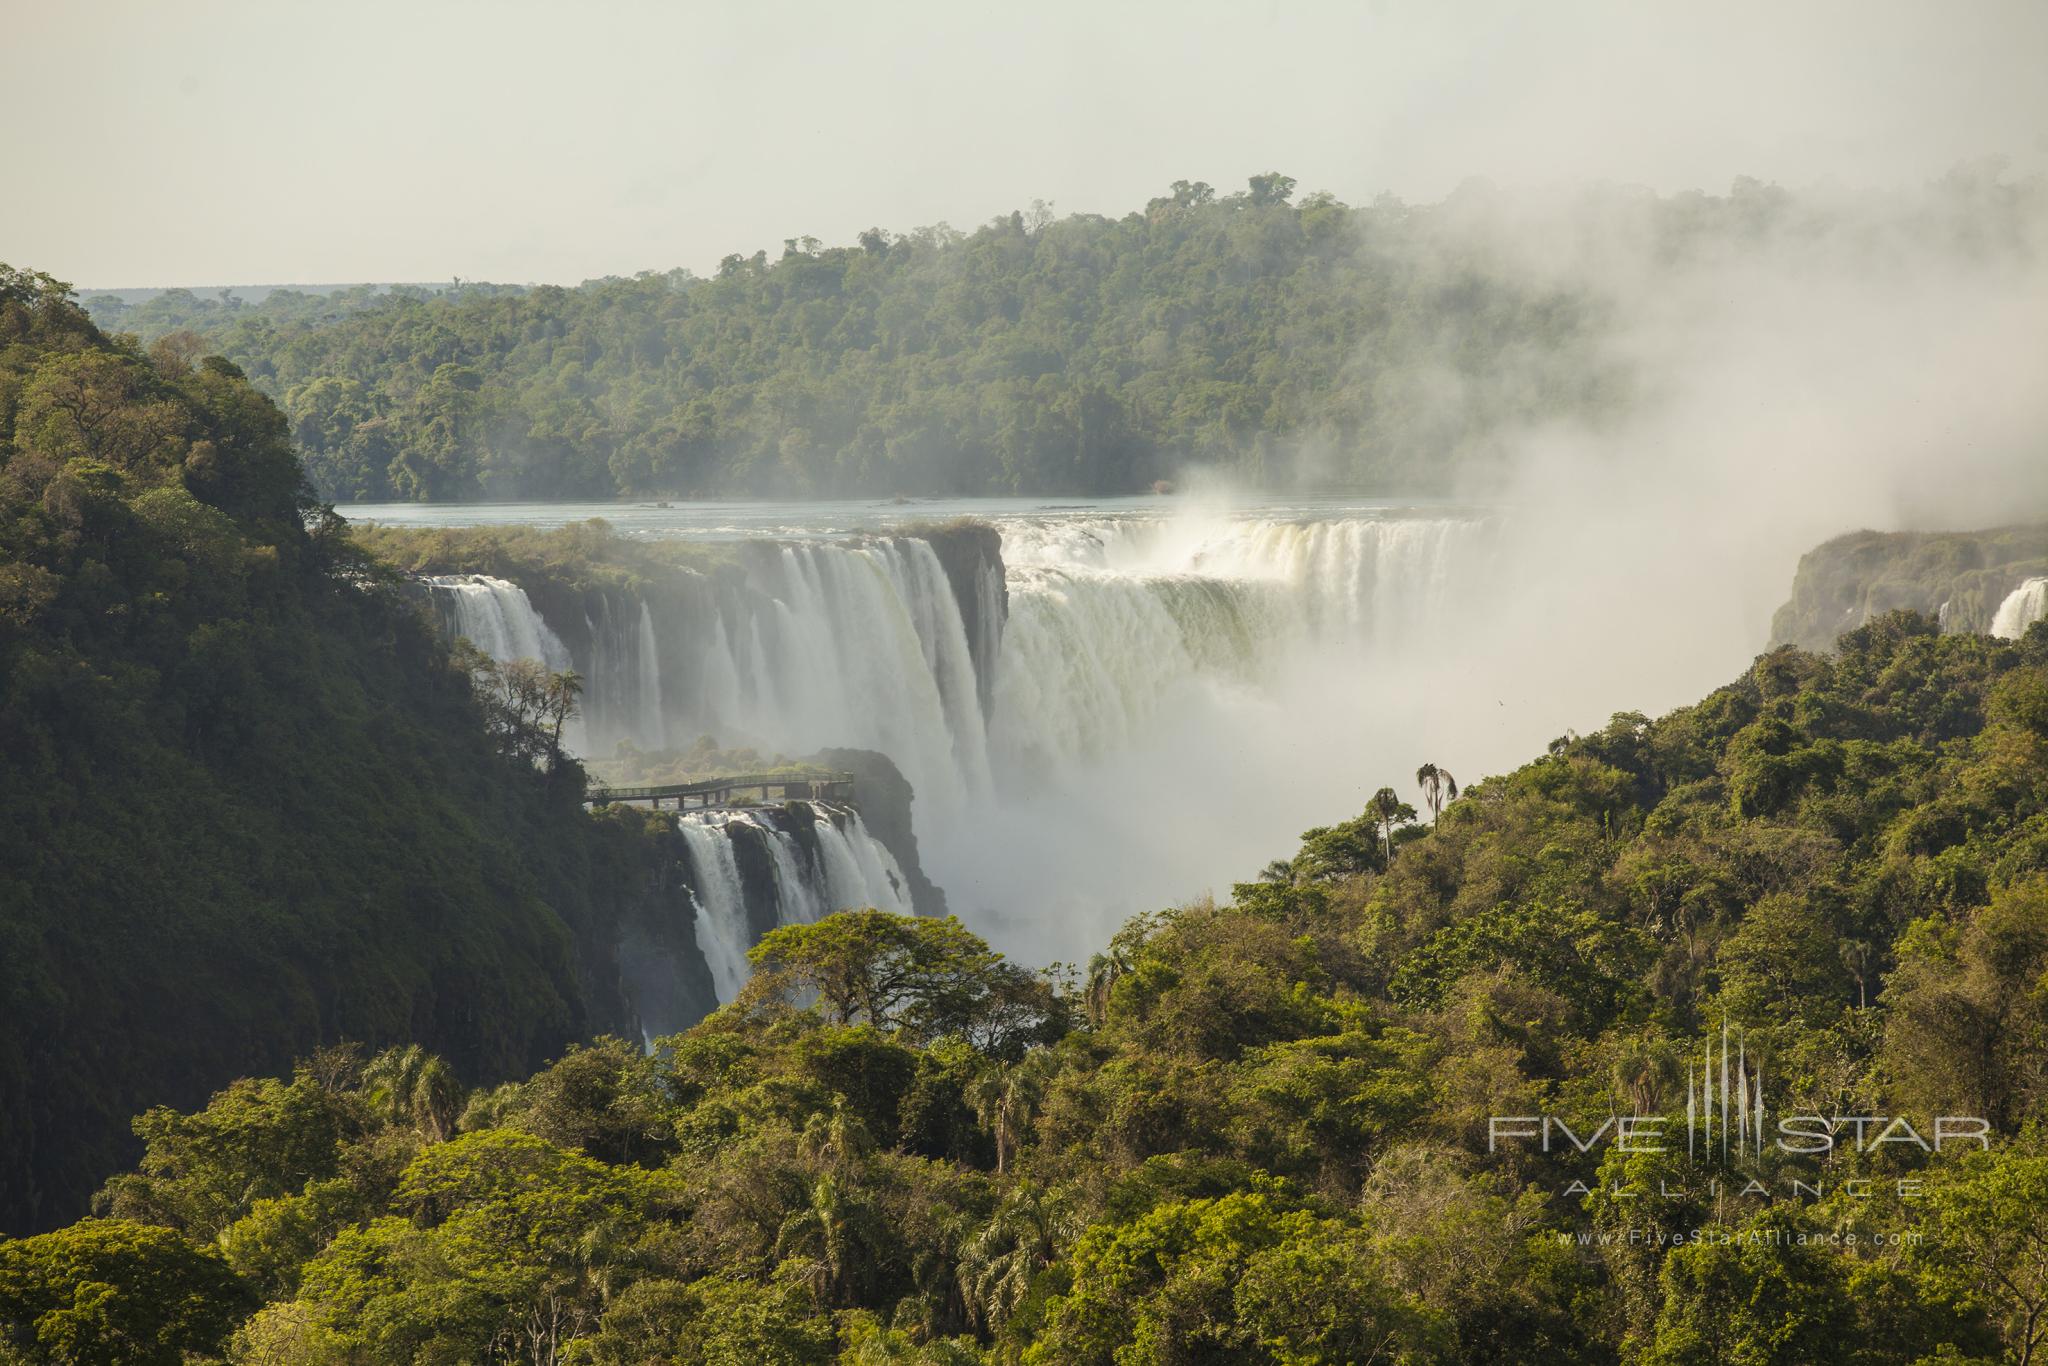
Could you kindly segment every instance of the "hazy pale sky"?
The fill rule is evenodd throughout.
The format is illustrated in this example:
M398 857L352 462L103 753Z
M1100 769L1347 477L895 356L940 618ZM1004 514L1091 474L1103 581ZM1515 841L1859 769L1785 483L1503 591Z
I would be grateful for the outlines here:
M367 0L0 0L8 79L0 87L0 259L91 287L464 278L556 282L715 262L805 233L842 243L870 224L899 230L944 220L964 229L1042 197L1062 212L1126 213L1179 177L1238 189L1249 174L1276 169L1356 203L1382 191L1431 200L1473 175L1512 185L1594 180L1722 190L1737 173L1788 183L1916 184L1963 160L2002 154L2019 173L2048 169L2048 3L1943 3L1286 3L867 3L793 4Z

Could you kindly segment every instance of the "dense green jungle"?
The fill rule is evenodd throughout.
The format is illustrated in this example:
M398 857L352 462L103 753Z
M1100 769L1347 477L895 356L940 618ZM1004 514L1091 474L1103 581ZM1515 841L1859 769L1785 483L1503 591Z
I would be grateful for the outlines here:
M678 270L559 286L363 286L324 294L280 288L248 303L230 290L167 290L135 303L105 292L84 301L98 324L195 355L218 351L282 406L317 493L336 502L788 495L1126 494L1197 465L1253 485L1451 491L1494 470L1510 438L1549 423L1599 428L1627 412L1646 382L1637 360L1615 342L1617 300L1594 269L1615 246L1669 275L1840 237L1848 249L1888 252L1899 233L1993 258L2023 243L2044 189L1958 173L1881 232L1849 206L1741 177L1725 195L1589 191L1570 218L1589 260L1570 268L1532 264L1561 253L1556 224L1519 221L1496 190L1474 183L1439 202L1348 204L1274 172L1233 193L1185 179L1122 217L1020 209L975 229L868 230L846 246L792 237L776 253L730 254L709 277Z
M951 918L853 910L762 936L738 999L649 1048L633 1037L610 948L659 888L671 815L583 809L585 774L559 743L574 692L443 643L392 569L321 506L294 454L292 424L234 360L100 330L53 279L0 272L0 1012L0 1248L0 1361L686 1363L2027 1362L2048 1338L2048 996L2048 624L2006 641L1901 611L1878 614L1819 650L1782 646L1694 705L1561 737L1518 769L1458 788L1434 770L1369 775L1380 795L1213 901L1139 915L1082 965L1020 966ZM437 309L484 326L495 310L569 306L541 295L365 303L334 335ZM739 262L728 292L750 297L817 264L802 251L772 268ZM1312 214L1250 199L1201 214ZM657 280L606 289L697 297Z

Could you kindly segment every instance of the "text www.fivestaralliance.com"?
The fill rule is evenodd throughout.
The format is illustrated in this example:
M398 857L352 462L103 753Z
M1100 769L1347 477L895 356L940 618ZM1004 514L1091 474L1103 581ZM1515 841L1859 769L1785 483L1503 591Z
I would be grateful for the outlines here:
M1869 1233L1704 1227L1687 1230L1636 1228L1621 1230L1566 1230L1554 1234L1560 1245L1586 1247L1637 1246L1672 1247L1693 1244L1745 1246L1874 1248L1919 1246L1925 1237L1917 1230Z

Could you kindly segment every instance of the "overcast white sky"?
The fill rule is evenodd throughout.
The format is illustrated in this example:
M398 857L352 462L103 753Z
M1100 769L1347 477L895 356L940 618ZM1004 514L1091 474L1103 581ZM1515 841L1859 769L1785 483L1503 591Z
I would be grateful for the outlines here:
M1230 188L1269 168L1356 202L1383 191L1430 200L1475 174L1513 185L1593 180L1720 190L1738 173L1787 183L1916 184L1960 160L2002 154L2021 173L2048 169L2048 3L2005 3L1379 3L853 3L785 4L372 0L1 0L0 259L93 287L466 278L555 282L715 262L805 233L842 243L864 226L972 225L1041 197L1061 211L1124 213L1182 176Z

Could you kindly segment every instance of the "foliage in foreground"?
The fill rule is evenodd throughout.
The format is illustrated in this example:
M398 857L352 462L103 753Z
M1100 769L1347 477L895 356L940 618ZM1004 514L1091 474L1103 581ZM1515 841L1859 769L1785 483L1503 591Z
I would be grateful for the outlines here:
M108 1170L134 1160L127 1120L146 1104L194 1105L241 1072L279 1067L327 1038L427 1042L474 1081L524 1074L579 1036L623 1026L627 1009L603 973L617 921L639 891L649 842L628 815L593 822L579 813L580 773L558 760L556 736L573 696L556 681L478 665L483 694L393 582L309 496L281 414L227 362L162 345L146 351L101 335L53 280L0 266L0 1022L0 1230L44 1228L77 1216Z
M466 1092L426 1053L316 1053L287 1079L239 1082L198 1113L144 1115L142 1166L108 1183L95 1221L0 1247L0 1321L27 1360L151 1361L177 1350L243 1362L884 1363L1815 1362L2027 1361L2048 1331L2048 1073L2048 626L2016 644L1952 635L1903 614L1851 633L1830 658L1780 650L1704 701L1655 722L1628 715L1445 804L1432 829L1400 824L1399 801L1322 832L1223 907L1199 903L1132 921L1077 980L1022 973L954 923L856 912L770 936L742 999L650 1053L613 1041L575 1049L524 1083ZM1684 1154L1488 1145L1488 1116L1560 1114L1582 1134L1613 1114L1682 1115L1689 1068L1726 1022L1767 1072L1777 1113L1987 1116L1999 1141L1927 1155L1905 1144L1755 1165L1762 1192L1706 1183Z

